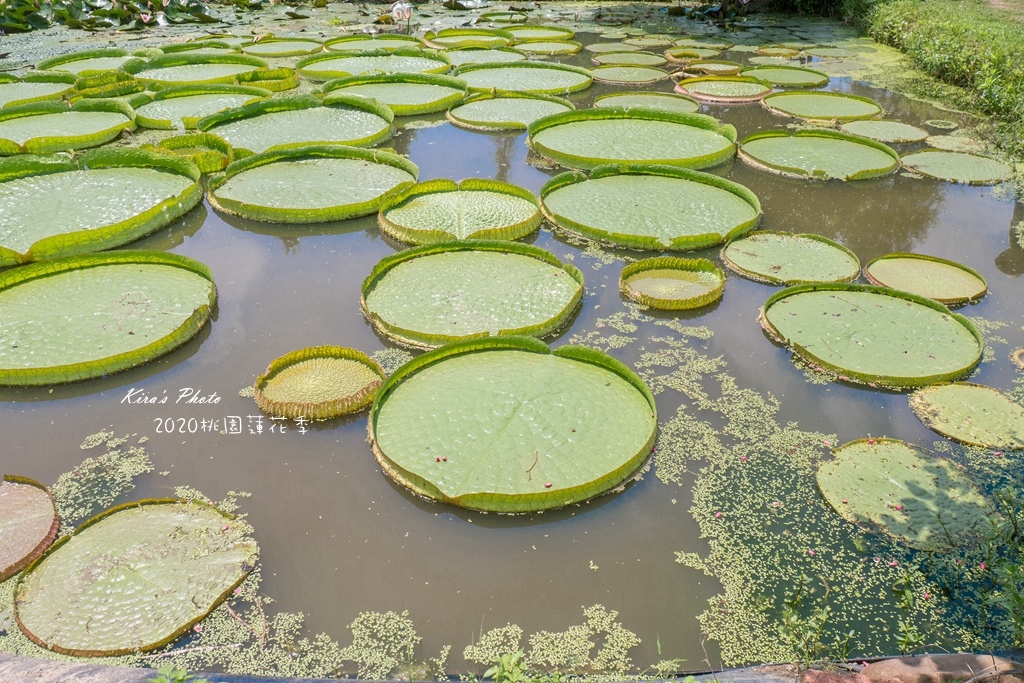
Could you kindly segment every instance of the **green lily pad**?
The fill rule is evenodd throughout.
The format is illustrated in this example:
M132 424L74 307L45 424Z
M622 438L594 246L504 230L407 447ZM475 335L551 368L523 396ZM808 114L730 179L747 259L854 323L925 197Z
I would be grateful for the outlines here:
M664 47L673 45L673 40L664 37L645 36L641 37L624 39L622 43L640 47L645 49L650 48Z
M271 91L262 89L235 85L218 84L214 85L193 85L169 87L152 94L147 93L133 98L129 102L136 111L136 122L140 127L159 129L195 129L198 121L207 116L229 109L237 108L271 96Z
M259 69L240 74L233 79L240 85L259 88L274 92L279 92L293 89L299 86L299 78L295 69L285 67L275 68Z
M42 71L63 71L81 75L105 71L117 70L132 57L125 50L113 48L106 48L81 51L43 60L34 65L36 69Z
M329 143L357 146L372 146L390 138L393 133L392 123L394 115L384 104L369 98L341 93L328 95L322 102L314 96L307 95L273 98L205 117L196 123L200 131L213 133L223 138L237 150L256 153L277 149Z
M152 85L171 86L226 83L234 83L239 75L267 67L266 61L257 57L245 55L209 55L185 53L177 53L155 58L146 62L137 58L122 66L123 70L133 75L141 82Z
M660 110L597 108L552 115L533 122L529 128L529 144L538 153L570 168L589 169L608 163L627 162L660 164L699 169L712 167L730 160L735 154L735 127L723 125L711 117L698 114L682 114Z
M1013 401L996 389L965 382L926 387L910 395L909 403L916 416L928 427L946 437L965 444L987 448L1024 449L1024 407Z
M890 174L898 168L898 156L895 151L881 143L865 138L824 130L803 130L792 134L782 131L771 131L753 134L740 142L739 158L759 169L795 178L857 180L874 178Z
M470 178L459 184L447 179L438 179L417 184L390 195L382 203L378 220L381 230L395 239L415 244L427 244L452 240L481 239L516 240L536 230L542 219L538 199L529 191L511 184L488 179Z
M668 60L663 56L645 52L622 52L620 53L606 53L596 54L592 60L595 64L602 65L633 66L642 66L657 67L666 64Z
M777 232L759 232L729 243L722 249L721 256L725 265L738 274L749 279L776 285L789 285L807 282L843 282L855 280L860 273L860 263L855 254L845 247L824 237L813 234L793 234Z
M686 259L675 257L656 257L635 262L625 267L620 274L620 290L626 297L651 308L667 310L685 310L699 308L713 303L721 298L724 290L725 280L723 273L715 264L706 259Z
M34 480L6 475L0 483L0 583L18 573L41 555L55 541L59 528L59 519L51 494L45 486Z
M323 81L370 73L419 73L442 74L447 73L451 66L447 57L443 52L416 48L401 48L393 50L348 51L333 54L329 53L316 54L301 58L295 63L299 74L313 81Z
M44 385L90 379L140 365L175 349L196 334L207 321L217 294L209 271L204 265L182 256L148 251L125 251L71 257L23 266L0 274L0 318L6 322L0 332L0 385Z
M1007 164L992 158L965 153L934 150L924 150L901 158L900 163L905 167L915 172L937 179L973 185L985 185L998 183L1009 179L1013 174L1013 169Z
M515 40L513 34L502 30L451 28L441 30L437 32L427 32L424 38L427 45L439 49L450 49L462 47L480 47L493 48L510 46Z
M470 240L412 248L384 259L362 284L362 309L380 333L403 344L429 348L465 339L502 335L546 336L565 326L579 307L583 294L583 276L574 266L561 264L552 254L533 246L507 242Z
M523 26L508 27L507 32L513 35L517 43L536 41L559 40L570 40L574 38L575 33L571 28L543 25L521 25Z
M110 71L91 75L77 77L73 90L65 96L69 101L74 102L84 98L119 98L141 93L146 89L146 85L132 75L122 71Z
M319 51L324 47L319 41L308 39L285 38L287 39L267 39L241 47L243 53L268 58L276 58L307 55Z
M634 52L644 50L640 47L623 43L592 43L583 49L596 54L618 52Z
M334 38L325 42L323 47L327 51L360 51L393 50L412 47L419 47L423 45L422 40L416 37L397 34L379 35L359 34Z
M953 131L959 128L959 124L953 121L942 119L930 119L925 121L925 125L940 130L949 131Z
M329 81L323 87L323 92L343 92L377 99L389 107L396 116L408 116L439 112L462 103L466 95L467 87L465 82L460 79L436 74L378 74L380 75L357 76Z
M245 535L245 524L207 504L170 499L131 502L111 509L83 523L73 534L58 541L21 576L15 590L15 616L23 632L36 644L59 653L77 656L111 656L148 651L162 646L182 635L219 605L251 571L258 557L257 543Z
M699 101L709 103L747 103L760 101L773 90L769 84L754 78L735 76L706 76L681 80L675 86L676 91L690 96Z
M699 110L700 104L692 98L686 96L674 94L653 92L624 92L602 95L595 98L593 107L614 107L629 108L636 107L669 111L680 113L693 113Z
M740 75L756 78L774 85L788 87L817 87L827 84L830 76L819 71L805 68L785 66L770 66L766 65L743 69Z
M958 152L976 154L982 154L986 151L987 147L985 143L979 140L959 135L934 135L926 137L926 143L931 147L944 151Z
M842 125L841 130L848 133L865 137L884 143L903 143L918 142L925 139L928 135L926 131L911 125L894 121L880 121L864 120L862 121L853 121Z
M509 513L522 513L561 507L610 491L634 475L648 457L657 432L656 409L650 391L633 372L609 356L589 348L564 346L552 353L541 341L525 337L498 337L452 344L415 358L392 375L378 393L370 414L370 439L375 454L385 472L420 495L464 508Z
M13 81L0 83L0 107L16 106L54 99L59 99L73 89L73 84L65 82L47 82Z
M489 12L480 15L479 19L482 21L497 23L521 23L527 21L529 15L519 12Z
M135 130L135 112L126 104L116 101L86 99L76 103L69 108L64 102L42 102L0 109L0 156L25 153L43 154L99 146L119 136L123 130Z
M819 464L817 475L818 487L826 501L846 520L874 532L885 534L912 548L932 552L947 551L986 532L994 512L989 503L960 467L946 459L900 441L889 439L861 439L844 445L833 451L834 458Z
M517 62L509 64L473 64L460 67L455 74L466 81L471 92L488 92L494 90L514 91L535 94L563 95L584 90L590 87L593 79L589 71L581 68L565 65L540 62Z
M732 42L702 38L693 38L687 37L676 40L674 43L677 47L692 48L704 48L719 51L727 50L734 46Z
M561 55L568 55L575 54L582 49L582 44L574 41L537 41L518 44L515 49L529 55L540 55L544 56Z
M952 313L942 304L909 293L872 286L835 283L799 285L785 289L769 298L762 308L760 319L762 326L770 336L790 347L813 366L834 373L841 380L866 383L896 388L911 388L960 379L969 374L980 361L983 344L979 333L965 317Z
M241 52L241 44L235 45L228 42L217 40L200 40L194 42L178 43L161 46L160 50L165 54L171 54L181 52L190 52L196 54L229 54ZM247 40L246 42L242 44L248 44Z
M757 55L749 58L747 63L761 67L768 66L776 67L779 66L787 66L792 67L794 63L794 60L782 57Z
M194 133L168 137L163 139L156 145L155 149L189 160L196 165L203 174L210 174L224 170L234 159L234 149L225 141L216 135L201 133ZM143 149L148 148L144 144Z
M509 48L496 48L492 49L482 48L461 48L454 50L447 51L446 54L454 67L471 64L492 63L509 63L527 60L526 54L517 50Z
M499 94L482 93L470 96L463 104L453 108L447 112L447 118L457 126L474 130L492 131L509 130L525 130L533 121L550 115L574 110L574 106L566 100L550 96L510 92Z
M719 76L734 76L738 74L744 66L740 63L722 60L699 59L690 62L684 67L684 71L688 74Z
M800 51L800 50L780 45L766 45L764 46L759 46L757 49L758 54L765 56L771 56L789 58L795 57Z
M371 403L385 377L383 371L372 359L355 349L337 346L319 346L294 351L272 361L265 373L258 377L254 386L254 398L260 409L271 415L293 419L325 420L359 411Z
M695 60L709 59L720 55L721 51L708 48L684 47L667 48L663 53L670 63L683 64L687 64Z
M882 107L868 98L831 92L783 92L771 95L763 100L764 106L774 113L814 120L834 120L842 122L873 118L881 115Z
M292 148L261 153L232 163L222 177L214 178L209 185L208 198L214 208L253 220L283 223L308 223L341 220L376 213L385 194L395 189L415 182L418 171L416 166L403 157L392 153L334 145L323 145Z
M614 84L637 85L653 83L668 78L668 72L653 67L605 65L597 67L591 71L592 76L595 81Z
M962 304L981 299L987 292L987 282L980 273L959 263L935 257L906 253L892 253L871 260L864 268L865 277L874 284L904 291L948 305Z
M616 164L594 168L589 177L577 172L564 173L550 180L541 190L542 207L549 220L561 228L600 241L634 249L655 250L694 250L716 245L754 229L760 219L761 209L757 198L745 187L714 175L666 166Z
M187 212L201 201L200 171L189 163L167 158L163 155L127 148L89 151L70 162L28 155L0 159L0 267L109 249L130 242L165 226Z

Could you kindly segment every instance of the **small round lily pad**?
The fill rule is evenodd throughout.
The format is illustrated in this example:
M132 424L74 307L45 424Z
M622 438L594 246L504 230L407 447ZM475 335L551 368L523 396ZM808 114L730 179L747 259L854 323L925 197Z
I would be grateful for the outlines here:
M928 132L906 123L894 121L862 120L849 122L840 126L841 130L854 135L858 135L886 143L908 143L921 141L928 137Z
M898 440L870 438L850 442L833 451L833 459L822 462L818 467L817 482L822 495L838 514L848 521L871 531L887 535L912 548L932 552L947 551L972 538L982 535L989 527L989 521L995 513L990 504L962 469L950 460Z
M724 291L725 279L721 270L708 259L687 259L675 257L657 257L637 261L623 268L620 277L620 290L627 298L652 308L667 310L687 310L706 306L720 299Z
M1024 449L1024 408L996 389L966 382L928 387L911 394L909 398L910 407L926 426L946 437L965 444L987 448Z
M45 486L31 479L6 475L0 483L0 583L18 573L43 553L58 536L59 520L51 494Z
M985 185L998 183L1009 179L1013 174L1013 168L1001 161L988 157L965 153L934 150L924 150L901 158L900 163L905 167L915 172L937 179L973 185Z
M856 52L843 48L831 46L816 46L805 50L805 54L815 57L833 59L847 58L856 56Z
M770 131L752 134L740 142L739 155L741 159L759 169L794 178L857 180L875 178L893 173L899 167L898 154L886 145L866 138L825 130L802 130L792 134L782 131Z
M371 73L448 73L451 64L443 52L412 47L389 50L348 51L315 54L299 59L295 65L299 74L313 81L324 81Z
M568 55L575 54L582 49L582 44L574 41L539 41L535 42L529 42L516 45L516 50L520 51L529 55L540 55L544 56L559 55Z
M863 275L874 284L912 293L948 305L956 305L978 300L987 293L987 282L980 273L959 263L935 257L908 253L892 253L874 259L866 264Z
M489 92L495 90L513 91L535 94L563 95L588 89L593 81L590 71L578 67L542 62L515 62L508 64L473 64L460 67L455 74L461 79L465 80L471 92Z
M64 102L40 102L0 109L0 156L25 153L44 154L99 146L117 137L125 130L135 130L135 113L127 104L117 101L83 99L69 107Z
M855 280L860 273L860 263L855 254L845 247L822 236L813 234L793 234L778 232L757 232L729 243L721 251L722 260L729 269L746 278L775 285L789 285L807 282L842 282Z
M595 55L592 60L595 64L602 65L637 66L645 66L656 67L661 66L667 63L667 59L659 55L643 52L623 52L619 53L603 53Z
M242 46L242 53L268 58L277 58L307 55L321 50L323 46L320 41L309 39L287 38L272 38Z
M745 103L758 102L773 91L771 85L763 81L753 78L738 76L706 76L680 80L675 87L676 92L688 95L699 101L709 103Z
M489 48L506 47L515 42L514 35L506 31L502 30L475 28L451 28L433 32L427 32L424 38L427 45L439 49L450 49L464 47L484 47Z
M561 40L570 40L574 38L575 33L571 28L547 25L522 25L507 28L507 32L513 35L516 41L520 43L534 41Z
M396 116L410 116L445 111L451 107L460 104L466 96L467 87L464 81L447 76L435 74L378 74L352 77L330 81L323 86L323 92L343 92L378 99L390 108Z
M623 43L592 43L583 48L589 52L597 54L615 52L643 51L643 47L631 45Z
M867 98L839 93L827 92L781 92L769 96L763 99L764 106L774 113L814 120L835 120L841 122L873 118L881 115L883 109L875 102Z
M473 130L491 131L512 130L525 130L533 121L550 115L574 110L574 106L566 100L551 96L511 92L505 92L500 94L480 93L470 96L460 105L447 111L447 118L457 126Z
M324 50L329 51L345 52L352 51L394 50L411 47L416 48L423 46L423 41L417 37L398 34L375 35L371 34L355 34L330 39L324 43Z
M827 74L811 69L787 66L770 66L766 65L743 69L740 75L756 78L776 86L791 87L818 87L828 83L829 79Z
M593 79L598 82L629 85L639 85L653 83L668 78L669 74L664 70L652 67L640 66L607 65L597 67L591 71Z
M461 49L445 51L453 67L458 67L470 64L493 63L507 63L524 61L528 58L525 53L511 48L459 48Z
M699 111L700 105L695 99L683 95L655 92L644 92L632 92L612 93L599 96L594 101L594 107L618 107L627 108L636 107L669 111L681 113L693 113Z
M317 346L294 351L272 361L265 372L257 378L254 387L254 398L260 409L271 415L293 419L300 418L324 420L359 411L370 404L384 379L384 373L374 361L358 350L337 346Z

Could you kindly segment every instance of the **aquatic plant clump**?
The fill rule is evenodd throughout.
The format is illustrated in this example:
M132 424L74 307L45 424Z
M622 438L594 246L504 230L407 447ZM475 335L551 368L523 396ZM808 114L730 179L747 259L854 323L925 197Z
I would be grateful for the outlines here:
M812 120L833 120L841 122L873 118L882 115L882 107L869 98L830 92L784 92L771 95L762 100L764 106L774 113Z
M489 131L516 130L524 130L534 121L549 115L575 110L574 105L566 100L552 96L512 92L505 92L500 94L482 93L471 95L461 105L454 107L447 112L447 117L454 125L472 130Z
M761 216L761 208L757 197L745 187L717 176L673 167L637 164L597 166L588 176L577 172L567 172L553 178L541 189L542 207L549 220L562 229L602 242L633 249L652 250L689 250L707 248L735 238L755 228Z
M301 76L314 81L324 81L371 73L422 73L443 74L448 72L451 65L446 55L442 52L414 47L389 50L348 51L321 53L301 58L295 64L296 68Z
M487 179L470 178L459 183L446 179L439 179L417 184L388 195L381 204L378 223L384 233L398 240L414 244L424 244L454 240L478 239L514 240L525 236L537 229L542 219L538 200L531 192L515 185Z
M502 335L546 336L563 327L578 309L583 296L583 276L573 265L564 265L550 253L536 247L514 243L478 240L468 240L409 249L384 259L364 282L362 289L362 308L375 327L384 335L406 345L430 348L465 339Z
M874 284L888 287L931 299L947 305L958 305L981 299L987 292L987 282L980 273L964 265L941 258L909 253L894 253L878 257L867 263L864 269L865 277Z
M91 379L140 365L172 351L196 335L208 319L217 294L210 272L203 264L183 256L145 251L124 251L72 257L23 266L0 274L0 318L7 323L0 332L0 385L47 385Z
M297 350L275 359L256 380L254 387L254 398L260 409L271 415L294 419L324 420L359 411L370 404L384 379L384 373L374 361L358 350L336 346L320 346Z
M172 86L152 93L140 94L128 100L136 112L136 121L139 127L169 130L175 129L194 130L201 118L226 110L241 107L269 97L273 93L265 89L238 85L215 84L201 85Z
M757 102L767 95L773 92L771 85L766 82L753 78L742 76L705 76L685 79L678 82L675 87L676 92L688 95L701 102L717 104L732 103L750 103Z
M40 102L0 109L0 156L28 153L44 154L95 147L115 139L125 130L135 130L135 113L127 104L113 100L97 100L83 99L70 106L62 102Z
M721 259L730 270L748 279L775 285L790 285L807 282L843 282L855 280L860 273L860 261L854 253L845 247L820 235L810 234L794 234L778 232L758 232L731 242L721 250Z
M818 467L817 482L822 495L835 511L847 521L877 533L883 533L912 548L933 552L947 551L972 538L983 534L994 512L990 504L961 468L948 459L897 440L868 438L850 442L834 450L832 460L823 461Z
M826 130L800 130L793 134L783 131L769 131L752 134L739 143L739 158L758 169L794 178L856 180L876 178L895 172L899 166L899 156L894 150L883 144L869 139Z
M1024 449L1024 408L996 389L966 382L926 387L910 395L909 404L914 413L926 426L944 436L961 443L984 448Z
M467 89L466 83L459 79L447 76L432 74L380 74L378 75L357 76L329 81L323 87L323 93L343 92L377 99L389 107L396 116L411 116L445 111L452 107L462 103L466 95Z
M113 508L83 523L71 536L64 537L24 571L15 589L15 616L19 627L34 643L56 652L77 656L111 656L148 651L167 644L188 631L231 593L253 569L258 555L256 543L246 536L245 524L211 506L196 501L187 503L172 498L131 502Z
M222 176L211 179L207 198L216 209L253 220L284 223L309 223L340 220L376 213L387 192L415 183L419 168L403 157L393 153L335 145L302 147L266 152L233 162Z
M544 343L528 337L497 337L451 344L418 357L393 374L379 391L371 411L369 428L372 448L384 471L414 492L440 502L478 510L509 513L531 512L570 505L614 489L634 474L646 460L654 443L657 426L655 402L647 387L631 370L606 354L585 347L563 346L552 353ZM492 428L498 418L503 428Z
M534 94L564 95L585 90L591 86L593 79L590 71L578 67L544 62L515 62L507 64L471 64L459 67L455 74L461 79L465 80L471 92L489 92L494 90L511 91Z
M965 153L936 150L924 150L901 158L900 163L905 167L915 172L937 179L973 185L986 185L998 183L1007 180L1013 176L1013 168L1004 162L988 157Z
M552 115L533 122L529 127L529 145L539 154L569 168L588 170L604 164L625 162L666 165L696 169L708 168L726 162L734 156L736 133L734 126L720 124L715 118L698 114L681 114L667 111L636 109L597 108Z
M60 523L52 496L45 486L31 479L5 475L0 483L0 583L18 573L43 553L57 537Z
M907 293L874 286L824 283L799 285L785 289L769 298L761 309L760 322L768 335L787 346L814 367L829 372L840 380L897 388L911 388L960 379L968 375L981 360L983 344L980 334L967 318L952 313L942 304Z
M122 148L91 150L72 160L32 155L22 155L0 160L0 267L109 249L133 241L167 225L193 208L202 198L199 169L187 161L171 159L161 154L137 149Z
M720 299L724 291L725 279L721 270L707 259L684 259L676 257L656 257L635 262L625 267L621 272L619 286L623 295L643 305L662 310L687 310L706 306Z
M886 143L908 143L921 141L928 137L927 131L905 123L894 121L885 121L863 120L843 124L840 129L844 132L869 138Z

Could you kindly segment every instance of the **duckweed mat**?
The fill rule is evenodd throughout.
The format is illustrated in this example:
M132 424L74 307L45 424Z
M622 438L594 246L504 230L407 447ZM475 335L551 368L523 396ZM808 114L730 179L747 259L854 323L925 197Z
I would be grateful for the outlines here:
M1024 449L1024 408L999 391L985 386L964 382L924 388L910 395L909 399L910 407L922 422L931 429L946 437L965 444L987 448Z
M18 573L43 553L57 537L60 524L51 494L45 486L33 480L5 475L0 484L0 583Z
M296 419L323 420L355 412L369 405L384 379L384 373L376 363L364 354L354 349L335 346L319 346L294 351L272 361L266 372L258 377L254 386L254 397L261 410L275 416Z
M864 268L865 277L873 283L932 299L947 305L962 304L979 299L988 292L987 282L977 271L955 262L934 257L915 254L896 253L882 256L872 260Z
M860 261L850 250L831 240L815 234L793 234L777 232L758 232L731 242L722 249L721 258L729 269L746 278L775 285L791 285L806 282L842 282L855 280L860 273Z

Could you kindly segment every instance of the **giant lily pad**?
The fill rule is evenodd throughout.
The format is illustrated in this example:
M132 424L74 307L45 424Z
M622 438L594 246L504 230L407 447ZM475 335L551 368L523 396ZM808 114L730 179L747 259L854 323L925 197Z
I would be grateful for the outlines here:
M653 83L668 78L668 72L654 67L619 65L607 65L597 67L590 72L595 81L607 83L629 85L639 85Z
M575 33L571 28L545 25L520 25L522 26L509 27L506 31L514 36L516 42L520 43L536 41L563 40L570 40L574 38Z
M712 38L686 37L685 38L677 39L674 44L679 47L692 48L704 48L719 51L727 50L733 46L733 43L727 41L717 40Z
M370 414L370 437L373 450L385 472L415 492L435 500L467 508L508 513L522 513L565 506L610 491L631 477L647 458L654 443L657 425L654 398L640 379L617 360L592 349L565 345L552 353L541 341L523 337L497 337L452 344L420 356L397 370L380 389Z
M254 220L284 223L307 223L340 220L371 214L377 211L384 194L401 186L415 182L418 168L405 158L393 153L334 145L302 147L266 152L239 160L227 167L224 176L211 180L208 195L211 204L220 210Z
M462 102L466 94L467 87L465 82L459 79L447 76L432 74L378 74L380 75L357 76L330 81L323 86L323 92L343 92L377 99L389 107L396 116L410 116L444 111Z
M855 280L860 273L860 263L855 254L845 247L824 237L813 234L793 234L777 232L759 232L729 243L721 253L724 264L737 274L752 280L778 285L789 285L806 282L839 282Z
M35 65L39 71L64 71L81 75L118 69L132 58L125 50L114 48L103 48L76 52L42 60Z
M499 94L481 93L468 97L463 104L453 108L447 112L447 118L455 125L473 130L495 131L506 130L524 130L535 120L557 113L561 113L574 110L574 106L566 100L550 96L511 92Z
M847 123L841 126L841 130L848 133L870 138L884 143L903 143L918 142L928 137L927 131L911 125L895 121L860 120Z
M57 537L59 521L52 497L47 488L34 480L6 475L0 483L0 583L16 574L41 555Z
M934 300L947 305L962 304L979 299L987 293L987 282L980 273L959 263L935 257L905 253L892 253L873 259L864 268L865 277L874 284L904 291Z
M276 58L307 55L321 50L323 46L319 41L309 39L287 38L261 40L261 41L242 46L242 53L268 58Z
M234 159L234 150L226 141L215 135L203 133L194 133L182 135L172 136L162 139L154 148L163 152L192 161L202 173L210 174L224 170ZM143 149L149 148L144 144Z
M0 156L24 153L41 154L94 147L106 143L120 135L122 131L135 129L135 112L124 102L85 99L69 107L63 102L42 102L0 109Z
M478 240L467 240L408 249L383 260L363 283L362 302L364 312L381 333L404 344L421 347L432 347L464 339L510 334L543 337L563 327L579 307L583 294L583 277L573 265L564 266L551 254L536 247L515 243Z
M807 361L846 380L898 388L911 388L960 379L970 373L981 359L983 343L980 335L967 318L952 313L942 304L907 293L874 286L843 284L805 284L788 288L770 297L762 308L760 322L768 334L788 346Z
M835 120L841 122L873 118L881 115L882 109L877 103L867 98L839 93L827 92L783 92L768 96L763 101L764 106L775 113L807 119L818 120Z
M880 177L894 172L898 167L898 154L886 145L869 139L826 130L802 130L792 134L782 131L770 131L753 134L740 142L739 155L741 159L759 169L795 178L858 180Z
M82 524L73 534L58 541L22 575L15 589L15 616L23 632L38 645L63 654L79 656L113 656L156 649L182 635L220 604L253 568L259 552L255 542L245 535L245 524L207 504L170 499L131 502L106 511Z
M268 367L266 372L258 377L254 386L254 397L261 410L278 417L323 420L359 411L370 404L384 379L384 373L374 361L358 350L336 346L321 346L301 349L275 359Z
M23 266L0 274L0 317L5 323L0 329L0 385L43 385L91 379L139 365L172 351L197 333L208 319L217 294L210 273L204 265L182 256L149 251L125 251L72 257Z
M743 67L740 63L722 60L706 60L702 59L689 62L684 68L684 72L691 75L730 76L734 76L738 74Z
M902 157L899 162L907 168L924 175L943 180L974 185L994 184L1009 179L1013 174L1013 169L1007 164L992 158L967 153L933 150L926 150Z
M213 133L223 138L236 149L251 153L314 144L332 143L356 146L371 146L390 138L394 130L391 125L394 115L388 107L374 99L341 93L328 95L322 102L314 96L308 95L275 98L218 113L204 118L196 123L200 131Z
M542 207L547 217L559 227L601 241L634 249L655 250L693 250L716 245L752 230L760 219L761 209L757 198L745 187L714 175L666 166L616 164L595 168L588 177L576 172L567 172L553 178L541 189Z
M151 233L181 216L201 201L200 171L190 163L135 148L91 150L72 161L27 155L0 160L0 267L91 252L116 247Z
M738 76L706 76L681 80L675 86L676 91L690 96L701 102L714 103L747 103L759 101L772 92L772 87L767 83L758 79Z
M642 47L624 44L625 43L592 43L583 49L595 54L618 52L634 52L643 51Z
M723 273L715 264L706 259L686 259L675 257L657 257L637 261L623 268L620 277L620 291L627 297L648 307L666 310L685 310L703 307L720 299L723 293L725 281Z
M946 437L965 444L989 448L1024 449L1024 407L992 388L965 382L923 388L909 396L910 407L926 426Z
M769 66L765 65L745 69L740 73L745 76L756 78L774 85L788 87L817 87L827 84L829 80L829 75L816 70L797 67L783 66Z
M511 184L488 179L470 178L459 184L447 179L438 179L418 184L388 196L381 205L378 223L385 233L401 241L419 244L468 239L487 239L514 240L533 232L542 220L537 198L529 191Z
M239 75L266 67L268 62L257 57L245 55L209 55L185 53L176 53L155 58L147 62L140 59L135 59L123 65L122 69L132 74L143 83L164 86L226 83L234 83Z
M454 50L447 51L446 54L454 68L470 64L493 63L507 63L527 60L526 54L517 50L509 48L461 48Z
M624 92L606 94L595 98L594 107L619 107L626 108L637 107L670 111L681 113L693 113L699 110L700 106L698 102L692 98L675 94L655 92Z
M37 74L34 79L29 76L23 79L0 79L0 107L15 106L60 98L72 90L74 83L74 76L67 74Z
M544 56L561 55L570 55L579 52L582 48L582 44L574 41L537 41L535 42L529 42L517 45L515 49L529 55L540 55Z
M540 62L517 62L509 64L473 64L460 67L457 71L457 76L467 82L471 92L488 92L494 90L515 91L536 94L567 94L584 90L592 84L592 77L589 71L573 66Z
M909 547L932 552L947 551L984 533L994 512L989 503L960 467L946 459L900 441L889 439L861 439L844 445L833 451L834 458L819 464L817 475L818 486L826 501L847 521L872 531L889 535Z
M401 48L392 50L347 51L333 54L329 53L317 54L302 58L295 63L299 74L311 80L322 81L370 73L423 73L440 74L447 73L451 66L447 56L442 52L416 48Z
M604 53L595 55L592 60L595 64L602 65L637 66L646 66L657 67L666 64L668 60L664 57L659 55L643 52L623 52L619 53Z
M680 47L666 49L663 54L670 63L679 64L687 64L695 60L706 59L720 55L722 51L706 48Z
M624 162L661 164L700 169L716 166L731 159L735 152L735 127L723 125L711 117L698 114L682 114L660 110L597 108L552 115L533 122L529 127L529 144L538 153L570 168L590 169L602 164Z
M190 85L169 87L152 94L143 94L131 99L130 103L136 111L136 120L138 125L145 128L166 129L195 129L198 121L203 118L227 109L238 108L270 96L272 92L263 89L236 85L216 84L214 85Z
M413 36L409 36L398 34L379 35L363 34L336 37L323 44L325 50L338 52L384 50L394 50L411 47L416 48L422 46L422 40Z
M509 32L502 30L462 28L441 29L437 32L428 32L425 36L425 41L429 46L440 49L449 49L465 47L483 47L487 48L506 47L515 42L514 36Z

